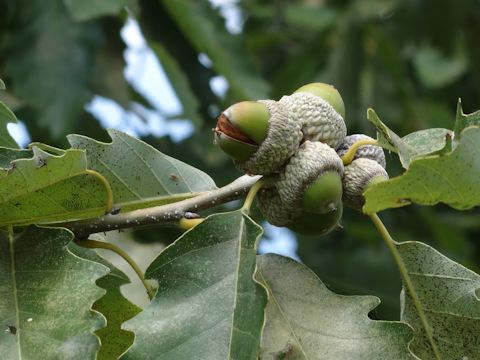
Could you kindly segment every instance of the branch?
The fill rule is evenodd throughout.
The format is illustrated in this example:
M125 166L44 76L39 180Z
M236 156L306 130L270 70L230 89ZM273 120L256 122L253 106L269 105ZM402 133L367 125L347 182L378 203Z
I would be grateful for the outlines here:
M244 197L252 186L262 177L245 175L238 178L231 183L218 189L207 192L192 198L165 205L136 210L130 212L114 214L108 214L96 218L53 224L48 226L63 227L68 228L74 233L76 238L87 238L90 234L148 225L161 224L175 224L189 212L196 212L214 207L224 203Z

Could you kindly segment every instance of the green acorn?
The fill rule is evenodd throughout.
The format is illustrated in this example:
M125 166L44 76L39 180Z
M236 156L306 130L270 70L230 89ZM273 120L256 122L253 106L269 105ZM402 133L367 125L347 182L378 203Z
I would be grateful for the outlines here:
M345 106L342 98L340 94L337 89L333 86L329 84L317 82L315 83L310 83L303 86L296 90L294 93L310 93L319 97L323 99L327 102L345 119Z
M304 212L291 223L287 225L288 228L298 233L306 235L324 235L340 227L340 221L343 211L343 206L340 201L335 209L327 213L321 214Z
M320 83L312 83L301 87L291 95L283 97L278 101L286 107L293 118L301 124L303 136L303 140L320 141L330 146L335 149L341 144L346 135L347 131L344 119L345 112L342 98L336 89L331 85Z
M324 235L339 227L339 222L342 216L343 208L341 201L339 202L326 213L315 213L306 211L302 209L291 209L283 203L276 188L263 189L258 193L259 208L269 222L276 226L284 226L298 233L306 235Z
M268 221L274 225L281 226L286 226L298 232L313 234L323 234L337 227L342 214L342 186L343 164L335 151L327 145L319 142L306 141L302 144L286 166L282 170L279 175L279 180L270 188L261 190L258 196L260 209Z
M219 117L214 131L215 135L215 143L219 145L222 150L232 157L236 166L248 174L261 174L266 175L274 173L290 158L298 147L302 137L299 124L294 121L282 105L272 100L261 100L259 101L246 101L234 104L225 110Z
M220 146L220 148L233 158L237 160L243 161L251 157L258 149L259 144L265 139L268 129L268 120L270 116L268 109L264 104L253 101L244 101L235 104L226 109L219 117L217 122L217 126L214 130L216 143Z
M342 196L342 179L344 168L341 160L335 151L327 145L320 142L312 142L307 140L300 146L298 150L280 174L280 179L277 183L277 188L282 201L291 208L297 208L301 207L304 211L315 213L325 213L329 212L341 202Z
M357 158L348 165L345 168L343 179L343 200L345 204L357 210L361 211L365 201L363 194L369 186L377 182L388 180L389 176L385 169L376 161L366 158Z

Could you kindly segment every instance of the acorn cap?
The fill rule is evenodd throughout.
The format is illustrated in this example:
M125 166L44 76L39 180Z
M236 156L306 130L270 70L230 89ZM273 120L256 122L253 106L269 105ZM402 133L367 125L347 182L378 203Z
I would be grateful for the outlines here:
M333 86L329 84L318 82L314 83L310 83L303 86L296 90L295 93L310 93L317 96L321 98L327 102L341 115L344 120L345 118L345 106L342 98L340 94L337 89Z
M305 92L300 92L287 96L283 96L279 101L290 113L295 120L301 123L301 126L304 140L319 141L325 143L335 149L342 143L347 133L346 125L342 116L325 100L311 93Z
M375 161L380 164L383 168L386 168L386 163L384 151L382 147L374 145L363 145L358 148L355 154L354 159L367 158ZM374 139L364 134L353 134L345 137L342 143L337 150L338 156L342 157L354 143L363 140L374 140Z
M305 204L310 212L323 213L331 211L332 207L331 203L336 203L342 196L341 180L343 175L343 163L335 151L325 143L306 141L299 148L280 174L280 179L276 184L280 196L283 202L291 210L298 208L303 209ZM322 190L322 185L327 185L327 191ZM328 190L333 190L330 194ZM306 198L304 193L308 193ZM334 177L338 177L337 181ZM315 197L318 193L319 197Z
M348 206L361 211L361 209L365 202L363 194L370 185L377 182L388 180L389 176L385 169L377 162L373 160L365 158L358 158L353 161L347 166L345 168L343 179L343 202Z
M295 209L291 209L283 203L275 186L271 188L265 188L260 190L257 196L258 204L259 209L265 217L267 221L273 225L278 226L285 226L291 223L302 213L302 209L299 208Z

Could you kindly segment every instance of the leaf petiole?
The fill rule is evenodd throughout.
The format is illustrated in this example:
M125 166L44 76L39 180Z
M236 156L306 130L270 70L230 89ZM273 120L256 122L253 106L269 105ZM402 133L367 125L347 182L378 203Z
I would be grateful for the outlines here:
M261 188L274 183L277 177L273 176L269 176L271 177L264 177L258 180L250 189L247 195L244 203L241 209L244 213L248 214L253 203L253 201L258 192Z
M368 145L376 145L378 144L377 140L363 139L365 140L360 140L354 143L348 150L341 158L344 165L346 165L350 164L353 160L357 151L361 146Z
M146 290L150 300L152 300L155 294L154 289L146 282L144 274L137 264L124 250L117 246L111 243L94 240L88 239L78 239L74 241L78 245L85 248L98 249L106 249L114 252L124 259L132 268L135 272L144 286Z
M436 359L441 360L441 356L433 336L432 330L428 323L428 320L422 305L417 294L405 264L396 246L396 242L391 236L383 223L376 213L372 213L368 215L385 242L389 250L392 255L399 270L402 280L407 292L411 297L416 310L428 340L431 346Z

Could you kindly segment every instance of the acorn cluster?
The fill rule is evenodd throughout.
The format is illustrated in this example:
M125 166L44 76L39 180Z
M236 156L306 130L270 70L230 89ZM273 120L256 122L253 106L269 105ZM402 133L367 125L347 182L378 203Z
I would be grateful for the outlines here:
M342 158L354 144L371 138L362 134L347 135L347 129L345 123L345 109L342 97L333 86L322 83L311 83L300 88L291 95L284 96L278 101L271 100L245 101L234 104L225 110L219 117L214 131L216 144L225 152L232 157L236 167L250 175L274 175L277 180L259 192L258 197L260 210L272 225L285 226L300 233L316 235L324 234L339 226L344 204L360 211L364 203L363 193L370 184L388 179L383 148L373 145L361 145L350 163L346 163Z

